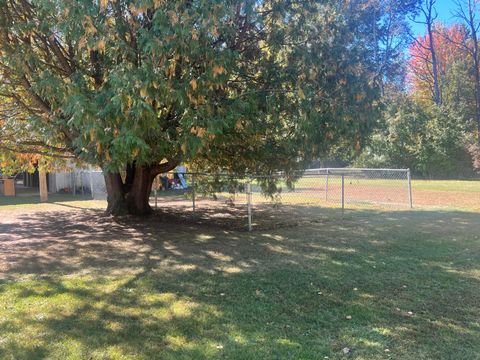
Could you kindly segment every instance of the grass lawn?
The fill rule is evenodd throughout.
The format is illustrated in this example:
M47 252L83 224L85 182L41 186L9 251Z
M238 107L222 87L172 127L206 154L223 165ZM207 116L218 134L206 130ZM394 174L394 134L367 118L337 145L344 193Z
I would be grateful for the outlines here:
M10 197L0 196L0 212L10 209L34 209L38 210L44 208L46 211L51 209L52 204L62 205L69 205L83 208L104 207L105 205L103 201L98 201L92 200L91 196L87 196L64 194L49 194L47 203L42 203L39 196L22 196Z
M414 180L412 182L412 190L441 191L468 192L480 193L480 179L476 180ZM353 182L351 183L367 187L388 187L400 188L408 186L406 179L356 179L347 176L345 179L346 183ZM308 177L301 177L296 183L296 187L319 187L324 188L326 182L324 176L313 176ZM329 184L341 184L341 176L336 175L329 177ZM283 182L281 186L286 186Z
M450 191L469 192L480 193L480 180L430 180L415 180L411 183L414 190L440 191Z
M342 220L336 210L324 209L318 221L295 227L251 232L223 230L213 225L178 224L159 214L143 220L128 217L114 221L101 215L101 209L84 209L101 203L65 198L52 204L0 206L0 359L416 359L480 359L480 212L455 210L382 212L350 210Z

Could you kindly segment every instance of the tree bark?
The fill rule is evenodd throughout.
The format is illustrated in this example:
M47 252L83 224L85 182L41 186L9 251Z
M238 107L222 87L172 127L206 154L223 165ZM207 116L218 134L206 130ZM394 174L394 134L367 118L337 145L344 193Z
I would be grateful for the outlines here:
M119 216L127 214L128 210L127 205L125 199L125 194L121 177L119 173L105 173L105 179L107 194L107 200L108 204L107 208L106 213L110 215Z
M129 192L127 193L126 198L128 213L134 215L147 215L151 213L152 209L149 203L150 194L152 187L153 181L156 175L153 167L143 166L136 166L135 170L135 174L132 185Z
M135 176L135 173L136 165L134 161L132 164L127 164L126 169L126 175L124 185L124 189L125 193L128 193L132 187Z
M151 191L154 179L159 174L168 172L174 169L180 163L181 159L180 155L176 155L166 163L155 165L138 165L134 163L126 167L127 175L125 181L122 181L122 176L118 173L105 173L105 178L107 193L107 202L108 200L107 214L117 216L129 214L142 216L150 214L152 211L149 201Z
M43 170L39 170L39 183L40 197L40 201L43 202L47 202L48 200L47 178L47 175L45 171Z
M427 6L426 17L427 30L429 39L429 50L431 54L431 61L433 77L433 100L436 105L441 105L442 101L442 97L440 88L438 72L438 62L434 38L435 34L434 27L434 23L436 16L434 16L432 12L434 8L435 1L430 0Z

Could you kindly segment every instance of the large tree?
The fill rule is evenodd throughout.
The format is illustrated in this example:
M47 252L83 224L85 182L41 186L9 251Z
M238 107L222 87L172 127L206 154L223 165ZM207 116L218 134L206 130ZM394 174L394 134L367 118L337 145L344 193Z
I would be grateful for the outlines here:
M376 76L376 80L380 85L383 96L387 90L403 89L406 70L406 64L405 57L406 49L411 42L409 17L415 16L419 11L420 0L370 0L357 2L368 11L361 11L358 5L354 10L357 17L366 17L365 21L361 22L366 24L371 38L371 42L370 46L376 63L378 64Z
M108 212L112 214L145 214L151 211L148 201L153 179L157 174L171 170L181 162L188 162L200 168L237 174L284 171L287 175L302 166L303 162L326 151L337 143L348 141L354 146L359 146L375 118L376 102L379 93L374 78L378 65L363 41L365 23L354 23L347 9L351 1L275 0L180 0L0 0L0 94L4 109L2 118L4 131L0 141L0 151L48 155L52 158L70 158L100 167L104 170L108 195Z
M459 106L459 103L465 100L471 102L475 99L471 98L473 87L473 79L470 75L471 62L466 51L461 44L466 35L465 29L461 25L455 24L448 26L441 23L435 23L435 47L437 70L437 79L439 91L443 104ZM409 49L410 54L410 58L408 62L408 77L409 84L414 96L419 100L427 104L434 102L435 82L433 74L432 61L431 53L429 49L429 36L425 35L416 39Z

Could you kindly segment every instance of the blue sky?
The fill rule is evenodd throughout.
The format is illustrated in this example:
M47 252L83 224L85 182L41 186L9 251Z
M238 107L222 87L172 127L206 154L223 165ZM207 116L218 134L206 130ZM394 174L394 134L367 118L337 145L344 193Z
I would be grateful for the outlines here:
M451 12L455 7L454 0L437 0L436 8L439 15L438 20L443 22L448 23L453 21ZM425 25L412 23L412 29L415 35L425 35ZM423 20L420 15L416 20Z

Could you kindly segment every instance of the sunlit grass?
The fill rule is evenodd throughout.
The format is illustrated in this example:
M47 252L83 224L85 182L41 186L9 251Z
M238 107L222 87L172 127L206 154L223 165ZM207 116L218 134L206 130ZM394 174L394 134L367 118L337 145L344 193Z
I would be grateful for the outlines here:
M446 191L472 192L480 193L480 179L478 180L465 181L447 180L416 180L412 182L413 189L418 190Z
M9 209L24 209L28 210L35 209L39 210L46 209L51 209L53 204L68 206L73 206L81 208L97 208L106 206L106 201L94 200L89 196L85 196L77 195L75 196L67 194L49 194L48 201L44 203L41 202L39 196L22 196L10 197L0 196L0 209L6 210Z
M416 179L412 180L412 190L450 191L465 192L480 192L480 179L476 180L417 180ZM408 183L406 178L398 179L361 179L347 176L345 179L345 183L350 183L354 185L368 187L382 187L402 189L403 188L407 188ZM299 188L304 187L322 188L323 190L327 185L326 176L318 176L313 177L302 177L295 183L295 187ZM328 184L337 186L341 184L341 176L336 175L328 177Z

